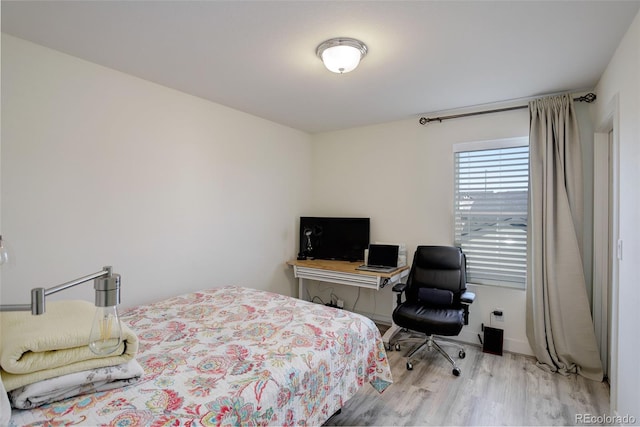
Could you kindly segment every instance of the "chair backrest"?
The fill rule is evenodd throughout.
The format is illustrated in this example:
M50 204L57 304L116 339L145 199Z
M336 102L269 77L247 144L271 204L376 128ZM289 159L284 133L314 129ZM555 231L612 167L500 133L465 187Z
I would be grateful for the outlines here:
M460 297L466 290L466 257L460 248L451 246L418 246L415 251L412 266L408 278L405 293L407 301L420 301L437 305L459 305Z

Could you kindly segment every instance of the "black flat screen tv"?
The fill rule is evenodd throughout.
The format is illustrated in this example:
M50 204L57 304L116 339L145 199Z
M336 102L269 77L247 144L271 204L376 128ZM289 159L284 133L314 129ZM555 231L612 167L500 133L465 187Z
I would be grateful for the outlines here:
M364 259L364 250L368 248L370 233L370 218L323 217L300 217L300 248L299 259L320 259L337 260L358 261Z

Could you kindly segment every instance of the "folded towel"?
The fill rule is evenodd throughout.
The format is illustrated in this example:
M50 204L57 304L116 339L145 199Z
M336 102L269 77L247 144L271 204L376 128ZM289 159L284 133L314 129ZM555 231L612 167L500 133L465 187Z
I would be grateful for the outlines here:
M134 358L125 364L88 370L60 376L41 381L18 388L9 392L9 398L13 407L20 409L28 409L80 395L97 392L101 392L138 383L144 374L144 370Z
M86 301L54 301L47 304L47 309L44 314L35 316L28 312L4 312L0 314L0 374L6 390L10 391L22 386L58 376L100 367L119 365L133 359L138 349L138 338L126 325L122 324L123 341L116 351L106 356L95 355L88 347L90 330L95 312L94 305Z
M0 426L4 426L8 425L11 417L11 405L7 394L3 384L0 379Z

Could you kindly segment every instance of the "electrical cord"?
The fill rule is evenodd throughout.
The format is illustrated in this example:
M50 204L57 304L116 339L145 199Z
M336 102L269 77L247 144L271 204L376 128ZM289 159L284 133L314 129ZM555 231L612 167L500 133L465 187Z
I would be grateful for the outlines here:
M360 293L361 289L362 288L358 287L358 292L357 296L356 301L355 301L351 311L355 312L355 308L357 304L360 297Z

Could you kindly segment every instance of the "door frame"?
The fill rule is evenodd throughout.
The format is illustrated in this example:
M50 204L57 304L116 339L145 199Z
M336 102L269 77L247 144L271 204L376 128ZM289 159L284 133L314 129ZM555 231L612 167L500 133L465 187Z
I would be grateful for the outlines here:
M611 387L610 406L613 411L617 411L618 401L617 391L618 377L618 328L619 282L618 264L621 253L618 247L619 234L619 101L616 93L605 110L607 115L594 134L594 185L593 214L593 319L605 375L608 376Z

